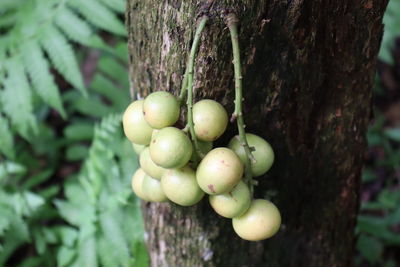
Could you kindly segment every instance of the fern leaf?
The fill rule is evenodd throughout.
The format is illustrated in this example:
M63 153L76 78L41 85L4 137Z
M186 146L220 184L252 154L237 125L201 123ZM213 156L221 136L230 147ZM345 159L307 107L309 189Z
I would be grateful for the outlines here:
M15 157L15 152L13 148L14 145L12 133L11 133L7 119L0 115L0 151L9 158L14 159Z
M100 2L101 2L111 9L114 10L119 13L124 13L125 11L126 5L126 1L124 0L100 0Z
M62 104L61 97L52 75L50 74L48 61L46 60L40 47L35 41L32 41L23 43L21 48L23 57L25 62L26 62L25 66L26 70L35 89L38 94L43 100L45 102L58 111L65 119L66 114Z
M86 91L77 61L73 50L71 46L65 37L58 29L51 25L43 30L41 37L41 43L44 49L49 56L52 62L55 67L64 77L69 82L78 89L86 96L87 92Z
M31 101L32 96L27 78L24 71L24 67L22 61L16 57L7 59L6 66L7 76L3 82L4 90L2 90L0 96L4 113L10 118L12 123L16 128L17 130L24 138L29 139L31 128L36 134L38 130L36 119L33 114L33 109Z
M98 1L94 0L87 0L83 1L77 0L72 0L68 2L71 6L79 11L85 18L96 26L107 31L114 33L119 35L126 36L126 30L123 23L118 18L112 11Z
M65 6L62 10L59 11L58 15L55 19L55 24L67 35L69 39L86 46L96 46L97 43L103 43L101 39L93 33L90 25L86 21L82 19L74 12L69 8Z

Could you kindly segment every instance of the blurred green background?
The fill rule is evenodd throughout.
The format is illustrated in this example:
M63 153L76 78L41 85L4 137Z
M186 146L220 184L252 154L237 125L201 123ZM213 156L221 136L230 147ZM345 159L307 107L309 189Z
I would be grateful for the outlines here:
M136 157L129 142L124 138L120 124L121 114L130 101L127 59L126 32L124 24L125 0L0 0L0 266L148 266L148 257L143 240L143 224L138 201L131 192L130 178L137 165ZM379 57L374 94L374 118L368 133L369 150L364 171L360 213L356 230L358 239L355 260L358 266L400 266L400 67L400 0L391 0L384 18L385 32Z

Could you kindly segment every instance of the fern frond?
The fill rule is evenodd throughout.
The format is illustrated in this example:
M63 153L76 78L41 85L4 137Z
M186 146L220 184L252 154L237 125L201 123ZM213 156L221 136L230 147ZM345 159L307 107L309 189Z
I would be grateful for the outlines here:
M21 48L24 61L25 61L25 68L35 89L37 93L43 100L45 102L57 110L65 119L66 114L62 104L60 94L56 85L54 79L49 70L49 66L48 62L45 58L39 44L33 41L23 43Z
M43 31L41 38L41 43L44 49L49 56L53 64L60 74L75 87L81 91L85 95L87 94L80 71L74 52L74 51L63 34L61 34L59 30L52 25L48 25Z
M13 138L12 134L10 130L8 120L5 118L0 114L0 152L1 152L9 158L14 159L15 157L14 145Z
M68 38L80 44L87 46L92 46L97 42L103 42L97 35L94 35L93 31L90 25L86 21L82 19L74 12L69 8L65 6L59 12L55 20L55 24L66 34Z
M0 96L3 109L6 115L10 118L12 123L16 128L17 130L24 138L29 139L30 134L29 133L32 128L36 134L37 130L37 124L35 116L33 116L33 109L31 101L32 97L27 78L25 74L23 64L19 57L13 57L8 59L5 64L7 75L3 82L4 89L1 92Z
M96 26L107 31L114 33L119 35L126 36L126 31L125 27L113 12L104 5L98 1L94 0L87 0L83 1L77 0L72 0L68 2L69 5L80 12L85 18Z
M126 4L126 0L100 0L100 2L101 2L105 5L111 9L117 11L115 12L123 13L125 12Z

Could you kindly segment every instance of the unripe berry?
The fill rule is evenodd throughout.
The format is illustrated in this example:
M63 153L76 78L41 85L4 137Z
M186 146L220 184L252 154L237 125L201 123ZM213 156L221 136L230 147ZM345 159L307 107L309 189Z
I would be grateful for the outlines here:
M143 113L143 104L144 100L138 100L131 103L127 108L124 113L123 118L123 126L124 132L127 138L132 142L138 144L144 145L148 145L151 139L151 135L153 130L144 118Z
M193 149L192 144L190 140L184 132L174 127L167 127L160 130L159 131L152 140L150 147L150 153L152 161L163 168L179 168L185 166L188 162L191 157Z
M231 150L224 147L220 147L212 150L206 155L200 163L197 169L196 174L197 181L202 190L208 194L221 194L229 191L241 180L244 170L243 165L237 155Z
M168 92L164 91L158 91L152 93L145 98L143 110L144 112L144 116L146 120L150 126L156 129L160 129L166 127L171 126L178 120L180 112L180 107L178 102L175 96Z
M215 101L210 99L206 99L198 102L194 104L193 109L193 117L194 127L195 133L198 138L203 141L214 141L223 134L227 126L228 122L228 116L226 111L222 105Z
M204 193L200 188L197 183L195 173L189 166L185 166L185 167L177 169L170 169L165 172L161 179L161 184L164 192L171 201L182 206L191 206L195 204L201 200L204 195Z
M140 165L143 170L150 176L153 178L160 180L166 169L163 168L155 164L152 160L150 154L149 147L146 147L141 153L139 159Z
M142 191L148 200L148 201L155 202L164 202L168 201L168 200L165 194L162 189L161 184L159 180L153 178L146 174L143 179L142 186Z
M144 169L139 168L133 175L131 181L131 186L134 193L140 198L144 200L148 200L145 194L143 193L142 188L143 181L144 177L146 174L143 170Z
M264 174L269 170L272 165L274 161L274 153L269 143L262 138L256 135L250 133L246 133L246 137L249 147L253 147L254 151L251 152L254 157L256 162L251 162L251 170L253 176L260 176ZM228 147L234 151L239 157L243 163L245 163L246 155L245 151L242 144L241 144L237 135L230 140Z
M253 241L259 241L271 237L279 230L281 222L281 216L279 211L275 205L271 202L267 200L263 199L257 199L252 201L249 209L242 215L233 219L232 222L234 230L240 237L246 240Z
M230 192L218 195L209 195L209 201L213 209L220 215L227 218L231 218L239 216L246 212L250 205L251 201L251 196L250 191L247 185L243 181L239 181L239 182Z

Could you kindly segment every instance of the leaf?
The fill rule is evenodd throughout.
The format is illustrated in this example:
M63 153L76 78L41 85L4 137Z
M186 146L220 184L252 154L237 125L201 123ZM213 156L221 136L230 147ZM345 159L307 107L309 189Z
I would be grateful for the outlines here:
M393 141L400 142L400 128L389 128L391 129L386 129L385 132L384 132L387 137L393 140Z
M85 115L87 115L95 117L104 117L112 112L112 109L104 104L99 98L93 97L89 97L91 98L79 98L76 102L72 103L72 104L76 110Z
M70 161L74 161L81 160L87 157L88 153L88 147L85 145L81 145L78 144L74 145L68 146L66 153L66 159Z
M82 92L85 97L87 94L80 71L74 52L71 46L68 42L66 38L53 26L50 25L44 29L41 38L41 43L44 49L49 56L56 69L63 75L65 79Z
M360 235L357 241L357 248L360 252L370 263L374 263L378 262L382 255L383 251L384 248L382 243L378 240L372 237L370 237L366 235Z
M62 242L65 246L72 247L76 241L78 236L78 233L76 229L71 227L65 226L63 226L59 228L58 231L61 237Z
M97 248L96 243L95 237L96 236L92 235L82 240L79 245L78 258L78 266L93 267L97 267L98 265L96 251Z
M62 246L58 249L57 256L57 266L59 267L70 266L70 264L72 261L76 256L76 251L73 249L63 246Z
M74 12L66 6L65 6L58 12L58 16L55 17L55 23L68 37L76 42L86 45L88 45L88 41L93 34L93 30L92 30L90 25L86 21L82 19Z
M129 252L127 241L126 241L120 226L119 223L123 223L123 221L118 220L122 217L118 216L115 212L105 212L100 215L100 222L101 230L104 234L106 239L109 244L108 246L111 250L109 252L108 257L112 258L114 262L120 264L115 264L122 266L129 266L129 261L130 257Z
M112 102L112 106L115 107L115 111L119 112L124 110L128 106L130 102L129 94L129 90L122 90L115 86L115 82L112 81L101 74L96 74L93 79L90 86L93 90L104 96Z
M71 140L77 141L90 140L93 138L94 127L93 124L89 123L80 122L78 123L69 124L65 129L64 127L64 133L65 137Z
M79 11L85 18L96 26L107 31L123 36L126 36L126 31L125 27L113 12L105 6L98 1L94 0L87 0L83 1L77 0L72 0L68 2L71 6Z
M63 118L66 118L66 114L62 104L60 94L57 85L55 84L53 76L50 74L48 61L46 60L40 47L35 41L31 41L22 43L22 53L25 63L26 61L25 67L28 74L32 83L34 88L39 96L43 99L44 102L48 104L59 112Z
M36 119L33 114L33 107L31 101L32 96L27 78L24 72L24 67L19 57L8 58L5 64L7 73L7 76L3 82L4 89L0 93L0 99L2 103L3 110L10 119L13 125L15 125L19 133L26 139L30 140L30 129L37 133L37 124Z
M4 161L0 163L0 180L8 178L11 175L21 175L25 174L27 170L26 167L18 163L11 161Z
M55 22L58 27L68 36L68 38L74 41L83 45L88 46L99 48L106 48L107 46L99 36L94 34L92 29L88 22L79 17L76 13L66 6L64 6L59 12L55 18Z
M99 60L98 67L101 71L105 73L117 82L123 85L125 89L126 88L129 88L128 78L128 74L126 68L126 66L123 66L113 58L111 57L103 57Z
M369 182L371 181L376 180L377 176L373 170L369 168L365 168L362 173L362 181L365 182Z
M8 157L8 158L13 159L15 158L14 143L13 136L10 130L10 127L7 119L5 118L0 114L0 152L1 152Z
M123 13L125 12L126 5L126 1L124 0L100 0L100 2L101 2L111 9L115 10L116 12Z

